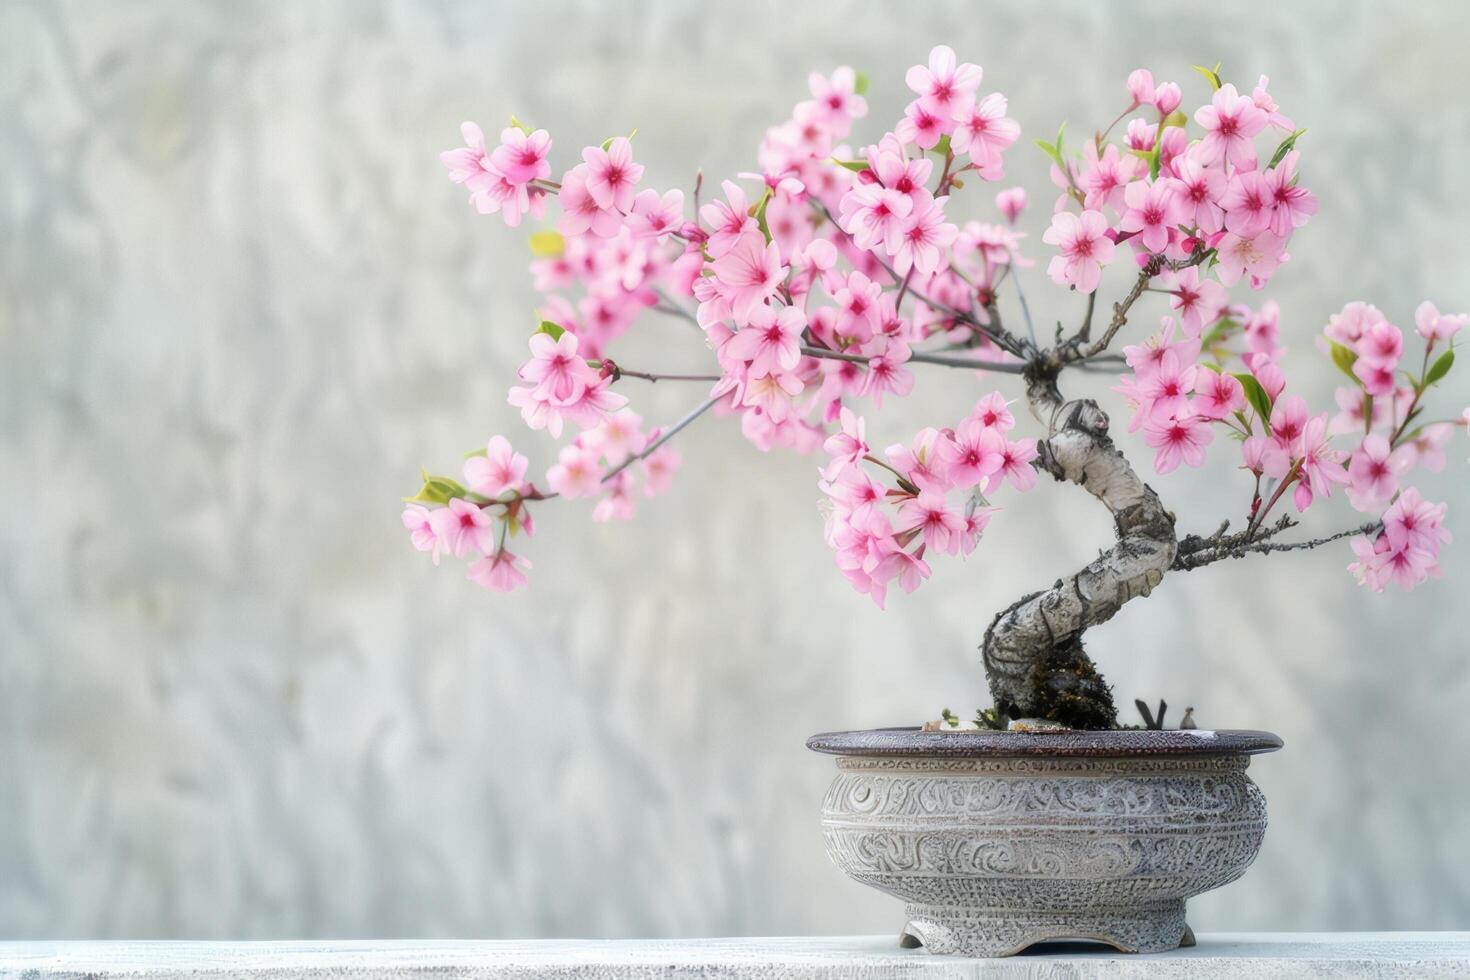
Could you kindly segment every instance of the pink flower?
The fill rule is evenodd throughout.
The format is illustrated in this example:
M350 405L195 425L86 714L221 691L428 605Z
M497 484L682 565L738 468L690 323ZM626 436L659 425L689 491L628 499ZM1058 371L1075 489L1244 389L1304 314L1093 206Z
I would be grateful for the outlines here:
M1002 152L1019 138L1020 128L1016 121L1006 117L1007 101L1003 95L991 93L978 103L960 111L956 118L956 128L951 137L951 149L957 154L968 153L983 180L995 180L1003 176Z
M602 469L599 463L599 454L596 450L573 444L561 448L558 455L558 462L548 469L547 481L552 490L564 497L571 498L594 495L601 489Z
M921 156L914 159L908 159L900 142L894 136L886 136L875 146L869 148L866 155L872 172L883 187L899 192L911 198L915 206L924 204L933 197L925 187L932 173L933 162Z
M1289 236L1294 228L1303 226L1311 215L1317 212L1318 204L1314 194L1296 184L1295 168L1299 155L1298 151L1290 151L1278 165L1265 173L1260 185L1267 198L1269 218L1268 228L1274 234L1283 238Z
M1154 94L1154 104L1162 117L1166 117L1175 111L1182 102L1182 92L1178 84L1171 82L1166 82L1156 86Z
M429 551L435 565L439 564L441 553L444 549L444 543L433 530L432 512L420 505L411 503L406 505L402 515L402 523L410 532L411 542L418 551Z
M1168 246L1172 229L1186 217L1185 207L1178 199L1179 185L1170 178L1161 178L1150 184L1140 180L1130 183L1125 189L1126 210L1119 223L1119 231L1135 233L1149 252L1160 253Z
M1243 387L1237 379L1228 374L1205 369L1198 372L1195 386L1196 398L1190 403L1196 414L1208 419L1224 419L1245 407Z
M1391 394L1395 389L1395 373L1392 365L1380 363L1368 358L1359 357L1353 364L1352 373L1362 382L1364 391L1370 396L1377 397Z
M600 206L588 188L588 169L580 165L563 175L557 198L564 214L558 224L558 229L563 235L572 236L588 233L604 238L614 236L622 225L622 217L615 211Z
M1051 259L1047 273L1056 284L1071 284L1084 293L1091 293L1097 288L1101 275L1101 265L1111 260L1115 244L1106 236L1107 222L1101 212L1087 209L1080 216L1064 211L1054 215L1051 225L1043 235L1043 241L1058 247L1061 253Z
M1206 446L1212 441L1213 435L1209 427L1209 421L1201 416L1186 415L1162 420L1151 420L1144 425L1144 435L1146 443L1156 450L1155 469L1160 474L1165 474L1177 468L1181 462L1190 467L1197 467L1203 464Z
M486 497L495 498L507 490L521 491L529 463L525 456L514 452L508 440L497 434L488 441L486 456L471 456L464 464L465 485L471 490Z
M1127 82L1133 108L1154 102L1156 96L1153 76L1149 70L1140 68L1133 71L1129 74Z
M1290 461L1288 455L1275 440L1262 435L1255 435L1244 440L1241 448L1244 467L1259 476L1264 475L1281 478L1290 470Z
M636 517L636 505L632 497L633 481L631 473L624 471L604 482L603 487L605 492L594 507L591 519L596 523L606 523L616 520L628 521Z
M1205 167L1191 155L1183 155L1175 159L1173 168L1181 188L1181 196L1186 212L1182 223L1195 226L1204 234L1213 234L1224 228L1224 212L1220 204L1227 188L1227 180L1222 170Z
M1181 323L1187 332L1196 336L1201 333L1205 324L1213 321L1218 313L1228 303L1228 293L1216 280L1201 277L1198 267L1193 266L1180 271L1177 275L1169 302L1172 309L1179 311Z
M1183 362L1174 350L1166 350L1156 369L1138 379L1137 394L1140 401L1140 411L1149 420L1161 422L1187 412L1189 394L1196 386L1196 375L1200 370L1196 364ZM1204 374L1214 373L1205 369Z
M611 465L616 465L643 448L647 441L640 428L642 420L640 416L631 410L624 410L610 415L598 425L585 431L578 439L579 444L590 450L594 450Z
M930 566L915 554L903 551L897 551L889 556L886 562L892 569L891 574L898 579L900 585L906 593L910 594L932 575Z
M576 399L585 388L598 380L598 374L578 354L578 337L568 330L555 339L549 334L540 332L533 334L528 343L533 357L519 368L518 375L524 381L533 385L536 396L549 399L558 404L566 404Z
M1302 482L1297 492L1310 495L1319 493L1324 497L1330 497L1332 483L1347 483L1348 475L1342 466L1342 453L1331 448L1328 444L1331 437L1327 432L1328 416L1324 413L1310 419L1305 426L1301 440L1302 452L1301 476ZM1298 499L1298 509L1303 512L1310 500L1305 503Z
M1360 360L1365 360L1376 366L1391 368L1397 365L1403 350L1403 332L1396 326L1386 321L1376 321L1367 326L1357 341L1356 350Z
M1088 139L1084 146L1084 168L1079 187L1085 192L1084 207L1090 209L1101 209L1104 205L1120 211L1125 187L1138 175L1143 163L1137 156L1122 154L1116 145L1109 144L1100 156L1094 141Z
M822 448L832 457L822 471L823 479L829 482L833 481L846 469L857 466L860 461L870 451L865 439L865 420L843 406L840 412L841 430L827 438Z
M920 490L943 494L954 486L947 464L947 457L942 448L947 441L937 429L930 427L922 430L916 435L911 447L898 443L888 447L884 452L891 464Z
M1403 490L1393 504L1383 515L1384 535L1394 547L1408 546L1421 548L1433 555L1437 556L1440 544L1452 540L1449 531L1441 526L1448 506L1443 503L1435 505L1424 500L1416 488L1408 487Z
M1036 486L1037 474L1031 462L1039 456L1036 439L1028 439L1013 441L1007 440L1001 454L1001 467L987 481L983 491L987 494L998 488L1003 478L1008 479L1013 489L1022 493Z
M1453 433L1454 423L1441 423L1424 426L1414 438L1401 445L1396 452L1401 455L1403 471L1418 466L1432 472L1439 472L1443 470L1446 462L1444 447Z
M510 592L526 584L527 580L524 572L531 567L531 562L502 548L492 555L488 555L471 564L467 570L467 578L491 590L503 592Z
M910 350L907 344L898 339L889 339L881 354L872 357L869 361L862 392L872 397L876 407L881 407L883 393L892 393L900 397L906 396L913 389L914 381L912 373L901 366L910 358Z
M993 391L979 399L970 417L987 427L994 428L1003 433L1013 428L1015 424L1014 416L1008 409L1008 403L999 391Z
M815 119L831 130L832 137L839 140L845 137L850 130L852 120L867 116L868 108L865 98L856 93L856 75L852 67L842 66L835 70L830 79L813 71L809 76L809 87L816 108Z
M966 530L966 523L963 517L948 508L944 494L926 491L904 502L899 511L899 519L904 530L921 530L925 549L950 554L958 553L960 545L960 535Z
M785 276L777 243L765 243L759 233L746 233L734 245L711 264L716 287L730 305L733 317L738 324L748 324L756 308L764 303L777 292Z
M893 258L895 269L901 276L913 269L924 275L933 275L940 266L941 250L952 244L958 233L957 227L944 221L943 205L946 199L940 198L916 208L907 217L900 219L896 231L897 242L891 236L888 241L888 251Z
M1227 83L1214 93L1211 104L1196 111L1195 120L1207 131L1199 150L1201 163L1208 166L1225 159L1238 168L1249 170L1254 168L1256 159L1252 139L1268 124L1268 116L1256 106L1250 97L1240 95L1232 84Z
M998 192L995 198L995 203L1004 215L1009 223L1014 224L1027 205L1027 196L1023 187L1015 186Z
M791 372L800 360L800 338L807 325L806 317L799 308L792 306L783 307L778 311L769 306L758 306L752 311L749 324L734 334L724 348L725 356L748 361L750 377L757 378L779 372Z
M962 422L951 439L941 442L939 448L947 468L949 477L957 489L966 489L979 485L1003 466L1006 458L1006 441L999 428L988 426L979 419L972 417Z
M1269 228L1271 224L1272 210L1272 195L1261 175L1254 171L1244 171L1236 174L1230 181L1226 191L1219 201L1221 207L1226 213L1226 227L1238 236L1252 236ZM1290 234L1290 226L1285 234Z
M440 161L449 171L451 182L466 184L472 194L487 183L501 177L500 173L492 167L490 159L487 155L483 132L477 124L467 121L461 124L462 137L466 143L465 147L445 151L440 154Z
M1416 308L1415 315L1416 330L1420 336L1431 342L1449 340L1470 321L1470 315L1461 314L1457 315L1441 314L1432 302L1424 301Z
M714 201L700 208L700 218L712 229L707 244L710 255L718 259L750 234L757 231L757 223L749 213L749 206L743 189L733 182L726 180L721 184L726 197L726 201Z
M885 488L858 467L853 466L842 470L835 480L826 481L818 485L833 501L838 511L845 514L855 523L865 523L877 510L885 499Z
M651 498L667 492L681 464L681 456L676 448L666 444L643 459L640 464L644 477L644 495ZM650 444L662 433L656 429L647 436Z
M777 423L783 422L793 415L793 398L804 390L804 382L794 374L778 372L748 380L743 389L740 404L745 407L759 409Z
M947 115L933 114L919 99L906 106L904 116L895 127L894 134L903 143L914 144L923 150L931 150L936 146L941 138L953 129L953 119Z
M839 225L851 236L860 248L871 249L884 242L898 240L901 223L913 210L913 200L909 195L875 184L857 186L846 193L840 201Z
M678 231L683 222L683 192L677 189L669 191L661 196L652 189L640 192L634 199L629 226L638 237L659 237Z
M1347 470L1349 496L1356 508L1363 511L1371 510L1375 505L1390 499L1397 490L1399 481L1395 466L1392 460L1393 452L1387 439L1378 433L1365 436L1360 446L1351 456Z
M488 511L461 498L450 498L446 507L430 511L430 522L435 535L455 557L462 557L468 552L473 550L487 555L493 551L495 535L493 519Z
M919 102L930 114L947 118L953 117L956 109L974 97L983 77L982 68L969 63L958 64L955 52L948 46L940 45L931 50L927 66L913 66L907 72L905 78L907 86L919 96Z
M489 155L493 166L509 181L516 184L526 184L534 180L550 178L551 170L548 158L551 142L549 134L544 130L537 130L530 134L512 125L501 132L501 144Z
M1217 258L1216 275L1225 286L1234 286L1244 275L1249 274L1252 288L1259 288L1275 271L1279 264L1287 259L1283 240L1269 232L1263 231L1252 237L1243 237L1232 232L1226 233L1217 246Z
M1283 451L1293 459L1301 456L1300 441L1308 421L1308 409L1305 401L1300 395L1292 395L1277 401L1272 408L1270 420L1270 428L1272 436Z
M634 197L634 189L643 174L644 167L633 162L630 141L625 137L618 137L611 140L606 149L599 147L585 147L582 154L587 170L587 190L600 208L625 212L630 210Z

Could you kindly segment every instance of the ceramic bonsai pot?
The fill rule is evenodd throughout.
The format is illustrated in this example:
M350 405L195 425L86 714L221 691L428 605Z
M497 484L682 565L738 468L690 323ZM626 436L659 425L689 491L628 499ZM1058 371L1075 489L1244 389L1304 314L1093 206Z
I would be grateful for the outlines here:
M1267 732L1171 730L1027 733L991 731L921 732L918 728L824 733L808 739L808 748L837 756L838 773L823 803L823 829L828 855L849 877L905 900L907 919L900 940L936 953L1005 957L1046 939L1093 939L1127 952L1159 952L1193 943L1185 918L1185 900L1240 878L1259 850L1267 823L1264 796L1245 773L1251 755L1280 749L1282 740Z

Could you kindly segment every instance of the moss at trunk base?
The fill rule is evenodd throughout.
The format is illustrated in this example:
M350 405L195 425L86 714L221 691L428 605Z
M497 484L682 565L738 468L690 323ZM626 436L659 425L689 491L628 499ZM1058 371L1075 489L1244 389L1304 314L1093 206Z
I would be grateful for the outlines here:
M1011 717L1037 717L1077 729L1111 729L1117 727L1117 716L1111 690L1084 651L1080 639L1074 639L1056 648L1031 668L1027 681L1034 702L1030 710L1022 712L1015 704L998 702L997 707Z

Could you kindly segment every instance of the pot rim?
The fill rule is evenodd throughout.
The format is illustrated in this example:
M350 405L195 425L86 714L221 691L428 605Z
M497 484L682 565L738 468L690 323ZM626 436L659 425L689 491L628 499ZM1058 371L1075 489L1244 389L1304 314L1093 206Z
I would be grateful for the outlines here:
M1132 730L1029 732L974 730L926 732L914 726L819 733L806 740L807 747L816 752L841 756L961 758L1028 757L1045 756L1107 758L1167 756L1251 755L1277 751L1285 744L1277 734L1255 730Z

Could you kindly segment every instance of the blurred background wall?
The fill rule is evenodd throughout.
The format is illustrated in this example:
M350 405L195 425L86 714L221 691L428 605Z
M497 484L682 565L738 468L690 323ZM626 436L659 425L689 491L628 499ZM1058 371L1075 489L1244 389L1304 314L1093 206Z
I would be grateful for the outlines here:
M1406 326L1419 299L1469 308L1463 51L1470 11L1463 3L1235 5L1008 3L29 3L0 3L0 936L596 936L896 932L899 904L846 881L823 856L816 813L832 767L801 744L815 730L908 723L989 703L974 646L995 608L1087 560L1110 536L1105 514L1076 489L1052 488L1015 500L968 563L939 561L934 581L881 614L840 580L821 537L811 459L758 453L725 421L701 422L674 490L629 525L591 525L583 502L542 506L530 591L493 596L409 549L397 513L421 463L445 471L501 430L544 469L553 443L526 430L503 399L532 318L525 235L471 212L436 160L468 118L495 130L512 112L553 132L559 169L581 145L636 128L646 187L687 187L697 166L712 176L752 167L759 136L804 96L807 70L851 63L874 79L862 138L891 126L907 97L901 76L940 41L980 64L1026 132L1006 164L1034 201L1024 221L1035 247L1053 196L1031 137L1096 128L1122 107L1126 72L1141 65L1203 97L1189 64L1216 62L1241 83L1267 72L1283 109L1306 127L1302 169L1322 212L1293 242L1293 260L1271 284L1304 391L1329 406L1334 374L1310 338L1346 299L1370 299ZM1470 927L1467 616L1470 549L1448 548L1445 579L1407 597L1367 595L1346 576L1347 547L1180 574L1093 635L1090 648L1119 694L1194 705L1203 726L1273 728L1289 747L1251 767L1272 803L1272 829L1253 872L1191 906L1196 929L1462 929ZM1223 452L1210 467L1154 480L1186 529L1209 530L1248 494ZM943 371L872 424L878 445L969 409L975 382ZM677 322L650 318L628 338L626 364L703 365ZM699 393L665 385L629 391L649 421L679 416ZM1451 470L1420 485L1464 514L1466 441L1457 436ZM1044 260L1026 279L1040 321L1077 317L1077 304L1043 283ZM1332 531L1352 518L1337 499L1306 527ZM987 188L961 198L959 215L990 214ZM1083 521L1083 534L1060 534L1062 514Z

